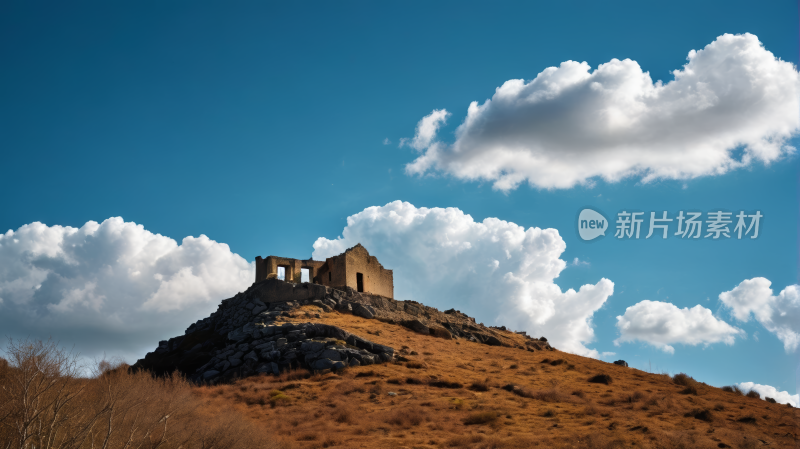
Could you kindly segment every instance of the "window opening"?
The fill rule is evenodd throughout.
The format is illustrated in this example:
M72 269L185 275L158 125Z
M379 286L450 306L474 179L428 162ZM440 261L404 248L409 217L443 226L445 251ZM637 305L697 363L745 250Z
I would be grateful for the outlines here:
M310 282L310 269L308 268L301 268L301 282Z

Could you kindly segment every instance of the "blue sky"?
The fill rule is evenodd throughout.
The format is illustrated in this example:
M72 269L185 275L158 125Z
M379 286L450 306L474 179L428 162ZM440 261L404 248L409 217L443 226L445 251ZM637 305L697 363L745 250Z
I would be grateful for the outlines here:
M615 290L591 317L595 338L585 346L627 360L633 367L686 373L715 386L749 381L796 393L797 350L787 352L781 340L754 318L736 320L717 297L750 278L769 278L774 294L798 282L798 157L788 153L766 164L760 160L720 175L643 182L637 175L613 183L594 176L591 185L549 188L524 183L507 190L493 188L494 180L469 180L441 168L410 176L405 168L425 151L398 145L401 138L413 138L419 121L436 109L450 112L435 138L451 146L473 100L481 104L509 79L533 80L540 72L569 60L588 63L592 70L614 58L634 60L654 80L671 81L691 50L701 50L724 34L752 33L777 58L798 65L797 2L531 2L456 2L423 3L311 2L276 3L142 2L127 5L93 1L67 7L56 2L7 2L0 6L0 190L0 230L15 230L34 222L78 228L116 216L179 242L185 237L205 235L249 261L270 254L307 259L317 238L336 239L347 225L347 216L400 199L419 208L456 207L478 222L492 216L526 228L556 228L567 247L559 257L568 264L553 281L563 290L610 279ZM760 210L763 215L759 239L683 241L679 239L622 241L608 237L589 243L577 238L575 216L585 206L597 208L613 221L620 210L665 211ZM702 305L723 321L743 331L732 344L675 344L672 355L640 341L613 344L621 336L615 324L627 308L645 300L668 302L680 308ZM159 338L172 336L216 307L211 301L137 337L136 345L118 347L127 358L152 348ZM55 337L93 353L97 336L80 327L64 328ZM7 299L0 307L10 336L47 332L15 320ZM493 301L464 306L488 323L498 316ZM398 299L409 299L411 279L395 269ZM396 260L390 247L367 247L382 260ZM436 306L460 306L458 294L440 299ZM785 145L800 144L794 132Z

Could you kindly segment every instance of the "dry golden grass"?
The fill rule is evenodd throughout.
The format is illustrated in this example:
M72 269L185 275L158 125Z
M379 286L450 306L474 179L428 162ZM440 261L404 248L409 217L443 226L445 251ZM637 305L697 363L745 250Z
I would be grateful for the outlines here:
M145 372L131 373L126 365L101 362L92 378L81 377L82 372L75 356L52 342L11 340L5 349L8 361L0 359L0 449L101 448L214 448L221 449L286 447L279 439L228 405L211 408L205 407L194 391L194 387L177 375L162 379L155 379ZM258 400L249 406L263 405Z
M402 327L346 315L324 314L323 321L395 348L407 347L409 362L354 368L338 373L315 374L299 372L243 379L232 385L198 387L194 390L208 411L228 405L301 448L340 447L384 448L389 447L428 448L468 447L473 448L679 448L758 447L766 442L772 447L795 447L798 430L798 410L705 385L689 377L652 374L562 352L532 352L506 347L492 347L460 340L445 340L417 334ZM281 404L261 404L252 398L277 389L288 398ZM599 383L589 381L597 375L604 375ZM523 343L521 337L508 333L508 337ZM697 392L685 393L690 386Z

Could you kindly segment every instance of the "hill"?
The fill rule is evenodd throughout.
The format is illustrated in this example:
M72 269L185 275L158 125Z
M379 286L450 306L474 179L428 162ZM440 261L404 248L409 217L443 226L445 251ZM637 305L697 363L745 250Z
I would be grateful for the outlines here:
M265 281L224 302L213 316L192 325L184 336L166 341L134 367L164 373L176 368L202 384L194 389L205 414L232 407L253 424L296 447L447 447L516 448L539 447L592 448L629 447L653 448L798 447L798 409L743 394L735 388L725 390L700 383L686 375L655 374L558 351L544 341L500 328L485 327L457 311L440 312L420 304L310 285Z

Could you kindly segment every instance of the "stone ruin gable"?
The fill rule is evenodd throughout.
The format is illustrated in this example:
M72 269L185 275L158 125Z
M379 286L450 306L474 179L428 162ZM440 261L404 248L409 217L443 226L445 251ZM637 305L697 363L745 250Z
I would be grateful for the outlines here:
M285 280L292 282L300 279L301 270L305 268L309 270L309 279L315 284L341 289L351 288L359 292L369 293L386 297L393 298L393 272L384 268L376 258L370 255L366 249L359 243L342 254L325 259L327 261L302 260L269 256L265 259L256 256L256 282L277 277L278 267L285 267Z
M344 261L345 281L344 287L349 287L359 292L369 293L389 298L394 298L393 291L393 271L385 269L375 256L371 256L366 249L359 243L342 254L329 259L338 259L335 264L339 265ZM360 273L362 280L362 289L358 288Z

